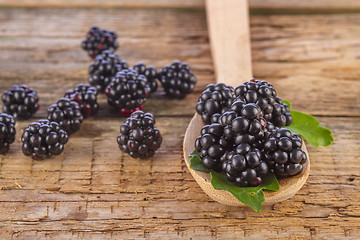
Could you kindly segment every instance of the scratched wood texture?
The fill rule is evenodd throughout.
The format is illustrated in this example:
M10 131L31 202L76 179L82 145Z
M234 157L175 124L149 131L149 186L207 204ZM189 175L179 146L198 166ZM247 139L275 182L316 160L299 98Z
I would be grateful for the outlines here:
M0 8L0 92L4 91L12 85L24 83L36 88L41 100L41 110L30 120L18 122L16 141L7 155L0 157L0 239L360 239L360 59L360 13L273 15L251 15L251 36L255 77L268 80L274 84L280 96L292 102L295 109L316 115L322 123L333 131L335 143L327 148L307 146L312 161L310 176L304 187L291 199L265 208L258 214L250 209L224 206L209 199L198 186L188 171L182 158L182 143L184 132L193 113L198 96L207 83L215 82L209 46L204 9L148 8L102 9L86 8ZM118 116L107 106L105 96L99 95L101 110L98 116L85 120L80 131L72 135L63 155L44 161L34 161L22 155L20 138L23 130L31 121L46 117L46 108L64 94L65 90L87 80L88 57L79 47L84 34L93 23L118 32L120 47L117 53L131 64L141 60L159 67L176 58L189 62L198 78L198 83L194 92L181 101L165 100L158 94L146 102L145 110L155 114L164 141L154 158L149 160L132 159L118 150L116 140L123 118Z

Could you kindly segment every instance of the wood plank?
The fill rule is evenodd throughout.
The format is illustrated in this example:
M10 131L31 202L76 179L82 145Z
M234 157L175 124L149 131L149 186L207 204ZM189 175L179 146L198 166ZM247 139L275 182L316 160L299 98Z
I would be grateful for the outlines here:
M103 27L118 31L120 46L118 53L132 65L141 60L154 65L159 68L177 58L189 62L198 78L195 93L191 94L183 101L173 100L165 101L160 95L148 100L144 109L159 115L192 115L198 96L206 85L215 81L207 35L205 15L203 11L190 12L167 9L154 9L150 10L136 9L110 9L106 10L90 9L0 9L0 40L0 49L2 53L0 57L0 91L2 92L13 84L25 83L37 89L40 95L42 108L35 118L45 117L47 106L56 101L68 88L72 88L77 83L87 81L87 69L90 61L87 55L80 49L79 44L87 29L95 20L89 20L93 15L100 19L104 13L108 20ZM251 16L252 55L255 77L267 80L275 85L279 96L292 102L295 109L317 115L330 116L360 116L360 83L357 79L360 74L359 44L357 38L360 34L360 14L337 15L257 16ZM101 115L116 116L107 105L105 96L100 96ZM72 21L79 23L69 25L68 15L73 15ZM157 21L160 14L164 22ZM43 19L53 19L43 24ZM36 27L41 22L42 28ZM53 82L51 86L46 83ZM155 26L158 31L154 31Z
M307 146L313 163L308 181L298 194L286 201L267 207L259 214L249 209L225 206L212 201L204 194L188 172L181 157L181 144L184 131L190 118L157 117L157 124L164 137L164 143L152 160L144 160L132 159L118 150L115 141L121 119L107 118L88 120L84 122L80 131L72 136L62 156L44 161L33 161L19 152L21 144L18 138L11 148L11 152L5 157L0 157L0 184L2 188L0 196L0 223L3 227L2 237L13 231L13 236L20 237L33 236L68 237L64 232L70 228L74 236L85 237L93 236L88 231L106 233L113 232L118 237L137 237L147 231L145 239L159 238L178 235L183 238L209 236L213 238L229 239L239 236L245 238L259 236L260 228L262 237L270 237L276 233L286 239L291 236L325 238L352 238L359 234L360 214L358 188L359 188L360 170L357 158L360 151L360 118L323 117L319 119L334 132L335 143L328 148ZM101 126L101 134L93 139L93 132L99 132L99 125L106 121L108 124ZM22 121L17 126L18 133L26 126L28 122ZM77 147L83 147L82 155L76 155ZM90 152L89 147L95 149ZM177 226L181 229L179 234Z
M198 95L207 84L215 81L208 41L204 10L186 11L174 9L17 9L7 8L0 11L0 93L13 84L26 83L36 88L40 94L42 108L31 120L18 121L16 140L8 154L0 157L0 238L39 239L203 239L357 239L360 234L359 157L360 147L360 81L360 65L358 37L360 33L359 14L275 16L251 16L253 64L255 76L274 83L280 96L291 101L295 109L319 115L320 122L333 131L335 142L332 146L315 148L308 145L312 165L308 181L298 194L284 202L265 207L262 212L256 213L247 208L228 207L210 200L202 191L191 176L183 161L181 148L184 132L193 113ZM79 132L72 135L63 155L43 161L33 161L22 154L20 138L23 129L33 120L46 116L47 106L55 101L69 88L80 82L86 82L89 59L78 46L88 27L102 19L107 19L103 26L118 31L121 46L118 52L132 64L142 59L159 67L178 57L190 63L199 79L196 92L181 100L167 100L157 95L147 101L145 110L155 113L158 126L164 138L163 144L152 160L132 159L118 150L116 140L121 122L125 120L107 107L105 95L98 96L102 109L98 116L85 120Z
M205 8L204 0L154 0L150 1L146 0L139 0L135 1L131 0L113 0L97 1L75 0L42 0L40 6L37 0L20 0L14 1L4 0L0 0L0 6L7 7L26 7L30 8L47 7L67 7L106 8ZM344 0L340 1L334 0L320 0L314 1L306 0L302 1L292 0L249 0L249 5L250 9L257 11L261 10L264 11L274 10L286 12L295 10L298 11L315 11L326 12L333 11L338 12L345 11L358 11L360 8L360 3L356 0Z

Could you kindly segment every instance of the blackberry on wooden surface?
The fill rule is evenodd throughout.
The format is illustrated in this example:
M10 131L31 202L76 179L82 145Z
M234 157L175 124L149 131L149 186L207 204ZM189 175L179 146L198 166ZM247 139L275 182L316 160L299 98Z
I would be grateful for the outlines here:
M27 156L31 156L35 160L39 160L50 157L53 155L59 155L64 151L64 146L68 140L68 135L65 131L61 129L59 124L55 122L51 122L48 120L42 119L32 123L25 129L21 139L23 143L22 148L23 153Z
M144 75L138 74L135 70L129 69L124 69L116 73L115 77L110 82L106 89L106 93L108 100L109 105L119 110L122 115L128 115L137 110L141 110L150 92L150 88Z
M164 89L166 96L170 98L176 98L180 99L185 97L188 94L192 92L197 81L195 76L187 63L176 60L169 65L167 65L158 72L159 79Z
M99 92L104 93L105 89L117 72L123 69L127 69L128 65L125 61L121 60L118 55L115 54L108 50L104 50L101 54L97 55L93 63L90 64L89 69L89 83L96 88Z
M0 113L0 154L4 154L8 152L10 148L10 144L14 143L16 132L15 125L16 121L14 117L5 113Z
M159 130L155 126L155 119L152 114L141 111L134 111L126 120L120 127L120 134L117 138L117 142L121 151L128 153L131 157L136 158L149 158L153 156L155 152L160 146L162 142L162 137Z
M156 80L157 78L157 72L154 66L146 66L144 63L140 62L133 66L133 69L139 74L145 75L146 78L149 86L151 90L151 92L155 92L157 90L158 86L158 84Z
M74 89L67 90L64 96L64 97L76 102L79 104L84 118L91 116L89 115L94 115L98 112L99 108L99 104L97 102L97 96L98 92L97 89L89 84L77 84Z
M289 129L281 128L276 130L273 130L270 136L264 144L264 157L269 165L274 171L277 177L290 177L298 174L303 171L303 166L307 161L307 156L305 152L301 150L302 144L302 140L300 136L296 134L292 134Z
M11 115L15 118L26 119L30 118L39 108L40 106L38 102L39 98L36 91L32 88L31 88L26 85L19 85L21 86L14 85L8 90L4 92L2 96L3 106L3 112Z
M207 124L214 123L218 122L220 115L228 110L232 103L233 99L233 93L234 89L230 86L226 86L226 85L222 83L216 84L209 84L201 94L198 100L196 107L196 112L201 116L204 123Z
M48 111L48 120L53 122L57 122L59 124L60 128L67 132L69 134L71 134L79 130L80 128L81 123L83 119L83 116L81 112L81 109L78 103L67 98L61 98L54 104L49 106Z
M104 50L110 49L108 50L114 51L118 48L117 37L116 33L112 31L104 30L106 29L101 29L96 26L92 26L86 35L86 39L83 40L81 45L84 50L87 51L88 55L92 58L94 58Z

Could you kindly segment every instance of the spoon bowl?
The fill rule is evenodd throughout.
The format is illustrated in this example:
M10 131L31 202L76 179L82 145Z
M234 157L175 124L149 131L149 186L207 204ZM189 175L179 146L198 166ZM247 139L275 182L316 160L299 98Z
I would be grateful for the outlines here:
M218 202L226 205L239 206L245 206L229 192L224 190L217 190L212 187L211 183L210 174L203 172L198 171L191 169L190 164L190 159L189 154L194 151L194 144L196 139L200 134L200 130L204 125L202 121L201 116L196 113L192 119L186 131L183 146L183 152L185 161L188 168L190 172L199 185L208 196L214 200ZM276 192L264 191L265 201L262 205L267 205L272 204L283 201L291 197L297 193L304 184L309 176L310 168L310 160L308 157L308 161L303 165L304 169L301 173L295 176L289 178L279 179L279 183L280 189ZM302 145L302 150L308 155L308 153L304 141Z

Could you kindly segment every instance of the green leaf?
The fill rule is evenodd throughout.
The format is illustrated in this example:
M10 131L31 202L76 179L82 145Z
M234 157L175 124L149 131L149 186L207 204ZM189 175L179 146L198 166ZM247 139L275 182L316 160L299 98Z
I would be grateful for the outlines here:
M198 152L195 150L188 156L192 157L190 159L190 167L195 170L203 172L209 173L211 170L205 167L203 164Z
M238 199L242 203L249 206L255 210L253 211L259 212L262 208L261 203L265 201L263 190L271 191L275 191L279 190L279 185L277 180L275 176L272 172L268 173L263 179L262 184L257 187L248 187L244 188L240 187L233 183L227 180L225 174L216 172L205 167L203 164L198 152L196 150L190 154L190 165L192 169L205 172L209 172L211 177L211 183L214 188L218 190L225 190L229 192Z
M284 126L292 132L296 133L302 136L308 142L312 145L316 147L320 146L327 146L331 144L334 140L334 139L330 130L320 125L320 122L314 117L308 114L303 113L298 111L291 110L290 112L293 118L292 124L289 126Z
M319 121L313 116L308 114L297 111L291 110L290 112L293 118L292 124L289 126L284 126L292 132L300 135L308 142L312 145L316 147L320 146L327 146L331 144L334 140L331 130L321 126ZM282 101L287 104L291 108L291 103L286 100Z

